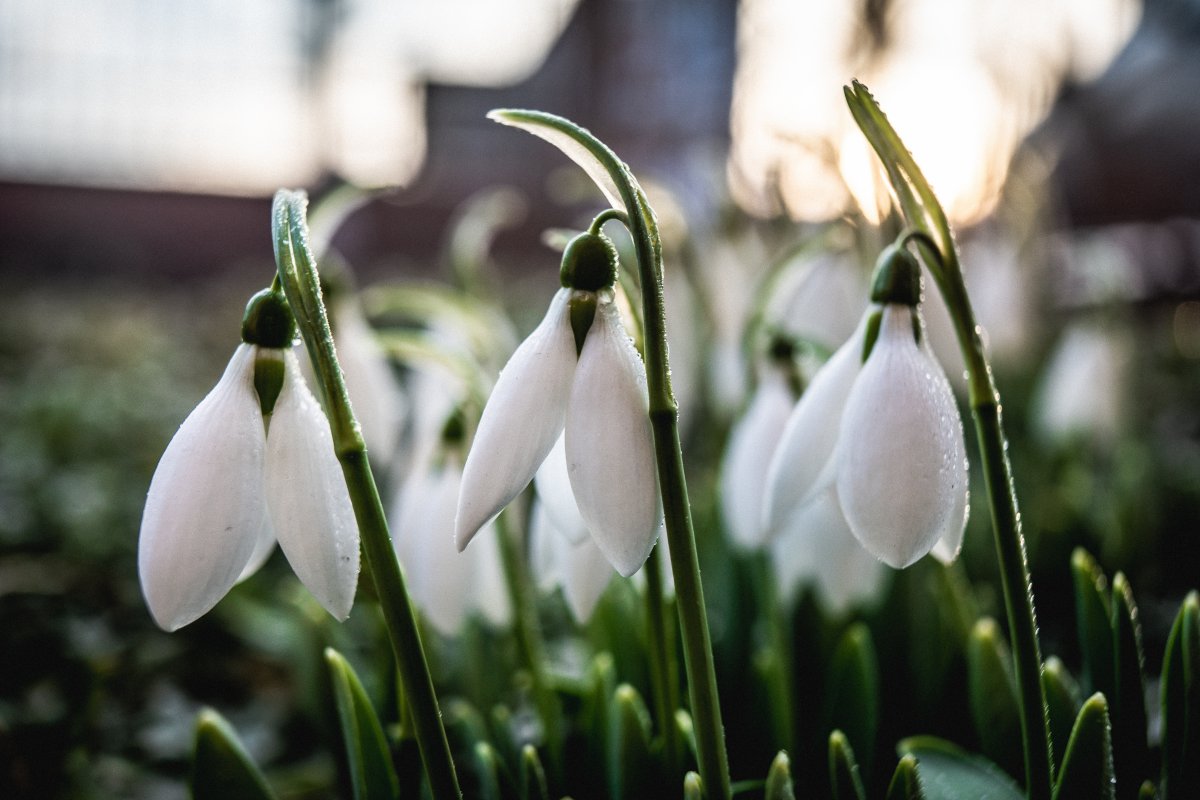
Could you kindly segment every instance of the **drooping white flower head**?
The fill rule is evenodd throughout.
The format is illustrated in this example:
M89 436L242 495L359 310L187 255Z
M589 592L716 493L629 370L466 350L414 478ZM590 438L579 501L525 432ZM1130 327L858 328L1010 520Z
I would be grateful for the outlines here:
M339 620L349 616L359 572L358 529L334 449L328 422L304 381L290 343L290 316L287 334L270 343L280 346L240 344L218 384L185 420L165 450L150 485L139 536L139 575L149 609L159 627L174 631L206 613L238 582L256 571L269 556L276 537L298 577L325 608Z
M768 471L765 524L778 533L816 501L827 502L829 488L835 489L836 504L853 536L876 557L894 568L906 567L930 551L947 562L957 556L967 515L967 467L961 419L945 374L932 355L916 303L920 291L915 261L903 267L912 271L911 286L897 303L885 294L882 308L870 310L855 334L817 374L795 408Z
M762 368L758 387L744 414L734 425L730 433L721 468L720 488L721 510L726 529L737 546L747 549L755 549L767 543L769 531L764 521L763 502L770 453L774 451L795 403L795 397L786 369L772 361Z
M540 495L534 507L530 530L531 565L537 585L545 592L561 587L568 608L577 622L586 622L591 616L600 598L611 582L614 574L606 558L584 529L582 538L574 539L555 524L547 506Z
M465 466L455 528L455 540L462 551L480 528L493 518L528 485L562 433L567 472L578 510L591 537L615 569L626 577L633 574L647 558L657 538L660 518L653 439L648 414L648 398L644 365L623 326L611 290L616 271L604 282L581 283L585 288L562 288L555 294L545 318L517 350L502 371L485 408Z
M462 474L458 459L449 453L440 453L435 457L441 462L418 465L410 474L397 498L397 506L392 515L398 522L393 539L399 560L405 566L410 592L416 605L435 628L444 635L452 635L460 631L469 613L479 612L493 625L506 625L511 617L511 609L505 585L496 531L490 531L471 552L459 554L455 548L452 533Z

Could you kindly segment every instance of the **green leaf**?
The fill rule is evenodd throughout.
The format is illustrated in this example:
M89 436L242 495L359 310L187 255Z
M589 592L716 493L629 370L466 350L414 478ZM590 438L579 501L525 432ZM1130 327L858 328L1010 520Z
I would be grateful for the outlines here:
M1200 594L1193 590L1187 595L1173 624L1166 647L1161 683L1163 768L1162 773L1163 800L1194 797L1200 782Z
M790 762L786 752L780 751L773 760L769 769L766 780L764 794L764 800L795 800L794 789L790 771Z
M1116 774L1127 789L1121 795L1128 797L1136 796L1132 788L1149 773L1149 755L1147 739L1147 714L1145 706L1144 661L1138 612L1129 583L1123 574L1119 572L1113 578L1112 621L1114 636L1114 692L1111 708L1113 755Z
M920 736L903 740L896 746L900 756L911 755L917 759L917 770L926 800L961 800L965 798L986 798L990 800L1023 800L1024 794L1007 774L992 762L982 756L966 752L950 742L934 737Z
M261 772L244 749L232 728L220 714L212 709L203 709L197 718L194 760L190 783L193 800L271 800L275 797Z
M925 796L921 784L917 768L916 758L910 754L902 757L899 762L889 785L885 800L924 800Z
M351 666L341 654L331 648L326 648L325 658L330 670L339 719L345 743L351 782L356 800L364 800L399 796L399 784L392 762L389 747L381 725L361 682Z
M1097 692L1084 703L1071 734L1055 786L1053 800L1113 800L1115 796L1115 777L1113 769L1111 729L1106 698Z
M1023 775L1023 754L1018 701L1010 653L994 619L984 618L977 622L968 640L968 690L972 717L985 755L1012 775Z
M1078 685L1058 658L1052 656L1046 660L1042 674L1042 681L1047 701L1048 716L1052 738L1057 745L1054 749L1056 770L1061 763L1064 751L1063 743L1068 741L1075 720L1079 712L1082 702Z
M474 748L476 759L476 772L478 780L478 791L480 800L501 800L500 765L496 751L488 742L477 742Z
M653 786L657 784L656 764L651 754L651 722L649 713L642 698L635 688L627 684L621 684L613 696L613 715L614 731L611 741L614 750L609 761L611 796L620 798L653 797Z
M849 108L860 128L880 158L906 217L911 225L920 229L932 237L944 257L954 257L954 248L947 219L928 182L908 150L865 85L855 80L850 87L845 87L844 91Z
M872 771L872 756L875 749L880 699L880 682L877 656L869 630L865 625L858 623L849 627L843 635L835 651L828 676L828 728L841 730L854 752L863 754L859 762L863 777L869 781Z
M522 748L521 761L520 794L522 800L549 800L549 791L545 772L536 749L533 745L527 744Z
M615 209L630 213L611 174L611 170L615 167L628 171L624 164L595 147L591 142L594 137L586 130L563 118L539 111L512 109L497 109L488 113L488 118L499 123L524 130L550 143L559 149L588 174ZM586 138L578 136L578 132L586 133Z
M1087 693L1101 692L1112 697L1115 686L1114 666L1115 656L1111 619L1112 615L1107 582L1103 573L1089 554L1081 548L1077 548L1072 555L1071 566L1074 587L1078 637L1083 660L1082 685Z
M853 750L843 732L835 729L829 736L829 766L833 800L865 800L865 791Z

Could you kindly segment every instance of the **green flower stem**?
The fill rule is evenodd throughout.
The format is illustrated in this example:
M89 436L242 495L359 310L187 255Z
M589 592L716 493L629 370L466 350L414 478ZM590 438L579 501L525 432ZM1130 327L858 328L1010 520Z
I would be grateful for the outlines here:
M341 464L361 536L364 557L375 586L394 651L408 710L434 799L461 798L461 792L410 598L406 590L403 573L393 548L384 511L367 456L366 448L349 400L322 299L315 260L309 247L305 215L308 197L302 192L280 190L275 197L272 215L273 238L279 278L314 365L326 403L337 456Z
M649 412L655 444L657 468L674 579L701 779L708 796L714 800L729 800L732 794L714 663L678 430L678 409L671 386L666 337L662 250L655 217L634 175L612 150L587 131L568 120L539 111L505 109L488 114L498 122L519 127L558 146L588 173L618 210L625 210L636 253L642 292L645 359L649 397Z
M664 744L664 758L670 775L674 776L682 772L683 754L681 737L674 713L679 707L678 671L674 638L669 619L669 604L665 595L661 547L655 546L643 570L646 577L646 604L651 651L652 681L656 711Z
M912 231L908 236L914 239L947 305L969 376L969 399L974 420L991 514L1018 688L1028 797L1034 800L1050 800L1052 789L1052 750L1044 689L1040 678L1042 666L1032 588L1001 416L1002 408L966 288L948 220L921 171L866 87L857 82L844 90L853 117L881 159Z
M534 698L544 725L545 737L553 773L560 777L564 768L560 719L562 713L561 704L547 673L543 641L531 576L519 527L512 524L511 507L501 513L497 520L502 565L513 610L513 625L520 657L530 676Z

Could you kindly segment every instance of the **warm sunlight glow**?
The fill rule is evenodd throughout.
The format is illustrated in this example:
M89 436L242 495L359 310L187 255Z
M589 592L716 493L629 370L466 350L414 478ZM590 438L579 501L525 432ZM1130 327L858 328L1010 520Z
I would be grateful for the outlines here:
M877 53L869 52L865 30L855 16L862 4L850 2L799 4L783 0L743 0L739 23L739 58L731 123L733 139L729 171L732 195L745 209L763 216L783 211L797 219L824 220L856 207L871 219L878 219L884 186L842 99L842 86L855 77L867 83L918 161L956 224L970 223L987 215L998 199L1008 164L1021 139L1044 117L1060 81L1092 78L1104 68L1127 39L1137 19L1134 0L1013 0L1007 3L963 3L958 0L918 0L889 6L887 47Z

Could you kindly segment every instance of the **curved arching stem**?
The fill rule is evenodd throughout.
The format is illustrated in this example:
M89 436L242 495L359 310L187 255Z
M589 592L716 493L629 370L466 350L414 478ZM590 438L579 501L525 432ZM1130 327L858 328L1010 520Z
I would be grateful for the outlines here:
M556 145L590 175L618 211L624 211L635 249L642 292L645 361L649 399L649 414L654 436L658 474L676 594L701 780L710 799L729 800L732 793L711 643L678 431L678 407L672 391L667 349L662 250L656 218L633 174L611 149L586 130L563 118L542 112L525 110L497 110L488 114L493 120L525 130Z
M966 287L951 230L943 209L918 166L866 87L857 81L844 92L854 118L883 163L911 230L902 236L915 242L948 308L968 374L968 389L991 515L1019 695L1026 778L1026 791L1032 800L1050 800L1052 788L1052 752L1044 688L1041 679L1042 662L1031 582L1001 415L1002 408Z

